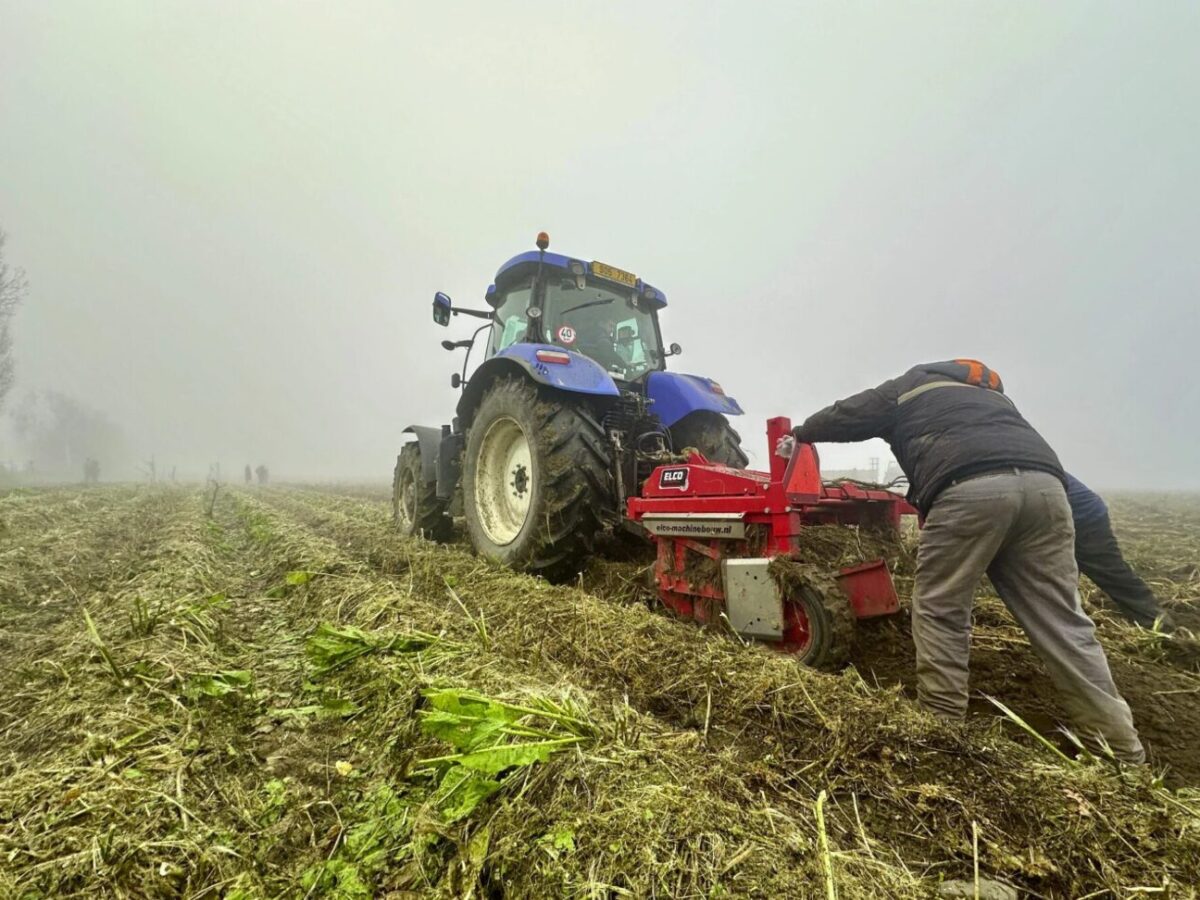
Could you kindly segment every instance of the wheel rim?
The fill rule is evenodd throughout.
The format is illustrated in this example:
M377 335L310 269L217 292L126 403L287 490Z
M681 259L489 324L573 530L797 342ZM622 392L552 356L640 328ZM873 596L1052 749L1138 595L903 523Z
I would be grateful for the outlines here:
M397 511L400 524L406 528L412 528L416 518L416 493L415 476L411 469L405 468L400 475L397 492Z
M807 657L812 650L814 636L810 618L801 598L789 598L784 605L784 633L779 647L786 652L795 654L802 658Z
M474 484L475 501L481 527L491 542L502 547L514 541L524 526L531 506L533 483L532 458L528 439L519 423L510 417L501 417L489 425L480 444Z

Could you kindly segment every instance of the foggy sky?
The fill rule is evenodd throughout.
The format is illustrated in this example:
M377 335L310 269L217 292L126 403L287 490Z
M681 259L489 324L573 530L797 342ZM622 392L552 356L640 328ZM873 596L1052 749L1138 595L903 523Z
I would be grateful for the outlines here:
M78 396L124 426L139 454L199 476L213 459L232 470L266 460L276 477L389 476L404 424L447 422L457 395L447 382L460 361L437 342L469 333L460 319L446 332L430 322L431 294L446 289L460 305L479 305L497 266L547 229L554 250L629 268L665 291L664 338L686 348L672 368L716 377L748 410L738 427L760 463L767 415L802 417L831 401L933 358L977 356L1002 373L1011 396L1077 475L1099 487L1200 486L1200 392L1195 358L1200 334L1200 5L1192 3L524 3L0 2L0 217L10 261L27 269L32 291L16 323L19 389L52 388ZM825 453L826 462L872 455L861 447Z

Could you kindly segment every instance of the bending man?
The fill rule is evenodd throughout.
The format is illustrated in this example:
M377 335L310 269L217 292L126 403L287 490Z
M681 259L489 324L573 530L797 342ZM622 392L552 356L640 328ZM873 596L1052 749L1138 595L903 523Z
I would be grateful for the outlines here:
M1139 764L1145 757L1128 706L1117 690L1092 622L1079 603L1072 517L1057 456L1004 393L1000 377L975 360L957 360L916 366L901 376L819 410L793 431L795 442L856 442L874 437L885 438L911 483L909 498L926 519L920 542L912 613L919 700L936 715L964 718L968 702L968 667L973 597L985 572L1050 673L1080 738L1093 747L1106 741L1120 760Z

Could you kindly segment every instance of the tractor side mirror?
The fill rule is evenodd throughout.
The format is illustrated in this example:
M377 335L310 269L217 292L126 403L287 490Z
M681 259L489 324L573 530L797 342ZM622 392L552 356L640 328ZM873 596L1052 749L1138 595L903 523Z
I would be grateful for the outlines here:
M451 298L443 292L436 292L433 302L433 319L436 324L443 326L448 326L451 316L452 305Z
M682 354L682 348L680 344L674 342L669 345L668 352L664 353L664 357L675 356Z

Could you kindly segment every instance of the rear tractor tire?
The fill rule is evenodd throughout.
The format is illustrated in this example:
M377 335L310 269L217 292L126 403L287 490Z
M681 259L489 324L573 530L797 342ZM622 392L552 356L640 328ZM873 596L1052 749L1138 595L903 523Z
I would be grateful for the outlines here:
M464 514L471 543L480 555L513 568L558 581L576 575L615 509L609 449L601 426L586 410L566 397L542 393L531 383L517 378L498 380L485 394L475 414L467 437L463 477Z
M687 448L695 448L710 461L733 468L743 469L748 465L749 459L742 449L740 436L723 415L708 411L697 411L689 414L670 428L673 447L678 453Z
M441 542L449 540L452 535L453 524L447 513L446 503L437 497L436 481L424 477L419 443L413 442L404 446L398 456L394 472L392 502L393 506L393 521L399 531L406 536L421 537Z

